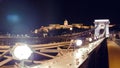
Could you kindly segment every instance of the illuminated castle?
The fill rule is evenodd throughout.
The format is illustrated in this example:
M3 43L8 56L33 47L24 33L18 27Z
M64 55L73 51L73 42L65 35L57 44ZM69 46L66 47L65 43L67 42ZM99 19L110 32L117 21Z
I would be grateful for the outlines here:
M88 26L81 24L72 24L70 25L68 21L67 21L65 18L64 23L63 25L59 24L49 24L49 26L42 26L38 29L36 29L32 32L34 33L38 33L42 31L47 32L50 30L57 29L64 29L77 28L89 29L95 27L93 26Z

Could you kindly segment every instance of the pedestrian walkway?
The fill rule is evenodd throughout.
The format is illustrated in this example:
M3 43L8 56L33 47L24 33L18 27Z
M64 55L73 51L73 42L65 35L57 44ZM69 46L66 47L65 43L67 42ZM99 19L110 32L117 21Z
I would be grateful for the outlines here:
M107 42L108 44L108 53L109 57L108 55L109 63L109 68L120 68L120 46L118 45L113 41L109 41Z

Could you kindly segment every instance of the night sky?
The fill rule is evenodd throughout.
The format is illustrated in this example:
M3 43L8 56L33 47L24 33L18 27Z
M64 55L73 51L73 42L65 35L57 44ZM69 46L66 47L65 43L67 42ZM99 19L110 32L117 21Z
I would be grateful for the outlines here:
M41 26L45 26L52 23L63 24L63 22L66 18L70 23L83 23L89 25L93 24L94 19L106 19L108 18L112 24L119 24L120 20L120 6L119 1L113 0L114 1L110 0L0 0L0 33L29 33L30 31L36 29L34 28L39 28Z

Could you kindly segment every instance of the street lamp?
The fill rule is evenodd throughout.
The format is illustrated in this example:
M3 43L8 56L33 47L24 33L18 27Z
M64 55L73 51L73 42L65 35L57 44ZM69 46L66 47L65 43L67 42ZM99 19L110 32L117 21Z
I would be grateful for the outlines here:
M31 55L33 52L31 48L26 44L22 43L16 43L16 45L11 49L11 53L14 59L19 60L21 61L20 66L23 67L24 67L24 61L28 59Z
M92 42L92 38L89 38L89 42Z
M76 46L78 46L78 47L82 45L83 41L82 43L82 40L79 39L75 41Z
M32 53L32 49L26 44L22 43L17 43L12 49L11 53L14 58L18 60L24 60L29 58Z

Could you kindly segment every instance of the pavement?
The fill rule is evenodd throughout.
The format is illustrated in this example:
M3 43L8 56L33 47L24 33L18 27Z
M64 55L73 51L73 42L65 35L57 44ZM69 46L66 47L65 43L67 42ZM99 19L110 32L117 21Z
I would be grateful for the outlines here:
M108 45L108 53L109 57L108 55L109 63L109 68L120 68L120 46L118 45L113 41L107 41Z

